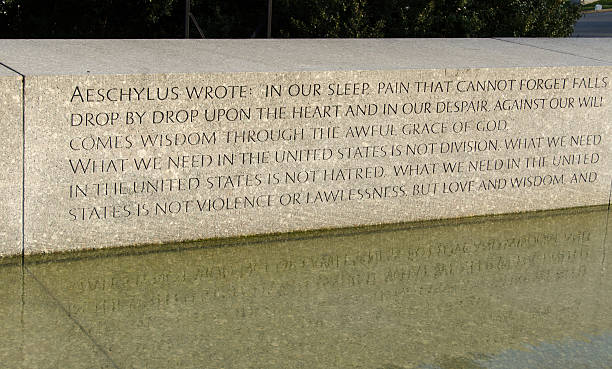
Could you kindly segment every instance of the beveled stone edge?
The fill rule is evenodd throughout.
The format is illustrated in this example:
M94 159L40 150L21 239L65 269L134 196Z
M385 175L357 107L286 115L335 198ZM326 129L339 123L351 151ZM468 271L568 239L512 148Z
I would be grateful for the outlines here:
M374 72L381 73L421 73L457 71L459 72L474 71L513 71L526 69L535 70L547 70L552 68L561 69L572 69L593 68L609 70L612 75L612 61L608 64L601 64L593 65L589 64L579 65L569 65L523 66L501 67L485 66L487 67L472 67L466 68L462 67L444 68L394 68L372 69L357 69L345 70L325 69L301 70L297 69L277 71L241 71L229 72L225 71L215 72L154 72L128 73L104 73L62 74L18 74L23 77L24 86L30 80L36 78L85 78L90 77L94 78L115 77L133 78L136 77L157 77L161 76L172 77L207 76L215 76L248 75L273 75L317 73L370 73ZM4 65L0 61L0 68Z

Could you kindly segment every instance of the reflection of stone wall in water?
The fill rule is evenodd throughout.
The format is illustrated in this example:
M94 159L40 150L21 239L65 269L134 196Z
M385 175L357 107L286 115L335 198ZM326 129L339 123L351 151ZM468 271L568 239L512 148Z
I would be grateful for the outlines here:
M9 369L32 368L91 368L108 369L113 368L100 353L96 351L85 333L67 316L62 308L39 284L32 276L17 265L6 263L0 263L0 327L0 367Z
M51 288L73 316L86 324L89 332L120 361L144 367L182 366L195 359L213 366L240 367L332 367L409 367L422 363L435 363L440 367L448 367L530 344L610 331L609 308L612 299L609 269L604 269L604 232L606 212L594 211L571 215L531 217L519 219L407 228L390 227L372 232L354 233L331 232L331 237L316 237L215 248L33 265L28 267Z

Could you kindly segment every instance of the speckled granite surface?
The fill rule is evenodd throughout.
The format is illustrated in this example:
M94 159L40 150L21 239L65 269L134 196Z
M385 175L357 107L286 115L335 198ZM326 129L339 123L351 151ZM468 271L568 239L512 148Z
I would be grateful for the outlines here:
M612 187L612 170L610 48L605 40L573 40L495 39L381 40L0 40L0 61L25 75L25 129L24 254L184 241L224 237L508 213L608 204ZM17 197L7 193L8 203Z
M0 149L0 258L7 255L13 255L22 253L22 210L23 166L23 132L22 77L16 73L0 65L0 133L2 141Z

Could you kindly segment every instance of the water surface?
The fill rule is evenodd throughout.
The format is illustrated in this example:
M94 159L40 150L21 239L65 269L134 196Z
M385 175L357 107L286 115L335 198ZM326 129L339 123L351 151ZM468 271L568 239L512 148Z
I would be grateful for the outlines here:
M23 267L10 259L0 260L1 367L15 368L433 368L612 368L612 276L610 267L611 229L608 209L599 207L576 210L319 232L67 254L26 258Z

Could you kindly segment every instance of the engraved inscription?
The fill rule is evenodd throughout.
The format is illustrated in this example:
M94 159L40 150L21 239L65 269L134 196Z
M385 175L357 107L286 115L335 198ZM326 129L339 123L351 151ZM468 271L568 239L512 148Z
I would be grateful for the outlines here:
M41 100L54 114L47 128L31 129L29 140L35 146L49 143L59 148L30 173L41 182L31 188L34 196L58 198L57 205L31 216L62 230L80 230L57 235L56 243L67 238L71 245L84 245L99 233L124 234L102 244L108 245L194 239L256 233L452 217L601 204L607 202L610 143L608 129L610 79L605 68L567 68L435 71L256 73L193 75L100 76L62 78ZM49 82L43 77L37 77L32 90ZM182 231L178 233L163 225L171 223ZM267 223L250 221L265 218Z

